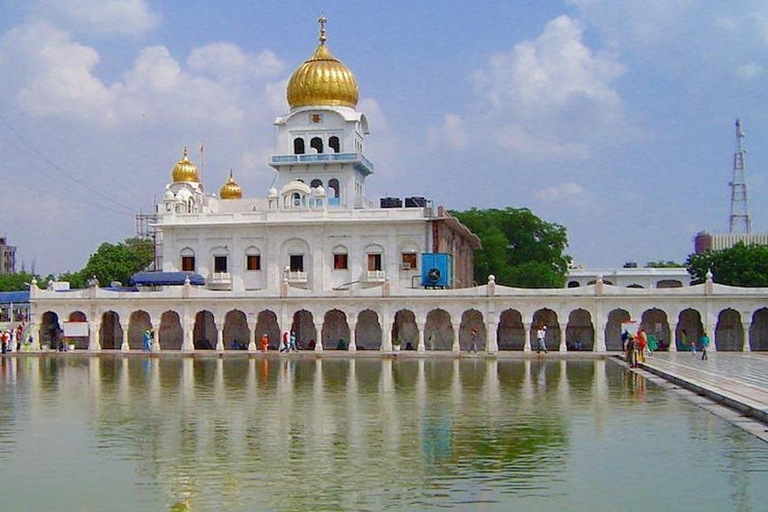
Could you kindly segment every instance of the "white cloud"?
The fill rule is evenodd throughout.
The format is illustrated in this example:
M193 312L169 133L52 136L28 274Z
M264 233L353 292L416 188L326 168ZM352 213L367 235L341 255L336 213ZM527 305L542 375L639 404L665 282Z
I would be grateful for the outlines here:
M145 0L41 0L35 10L36 14L71 28L93 34L102 35L122 34L127 35L140 35L150 31L157 27L160 21L160 15L152 10Z
M516 124L505 128L496 134L495 140L498 146L510 149L516 154L539 161L550 160L577 159L587 159L591 154L589 146L584 143L558 141L545 135L533 136Z
M536 197L541 200L547 202L557 202L572 201L583 196L584 190L582 186L572 182L567 182L544 189L536 193Z
M766 70L764 66L753 61L750 61L736 68L736 75L740 78L746 80L751 80L759 77L765 74Z
M460 116L449 113L444 115L444 117L442 125L428 128L427 140L429 145L434 148L460 150L466 148L469 142L469 138L464 127L464 123Z

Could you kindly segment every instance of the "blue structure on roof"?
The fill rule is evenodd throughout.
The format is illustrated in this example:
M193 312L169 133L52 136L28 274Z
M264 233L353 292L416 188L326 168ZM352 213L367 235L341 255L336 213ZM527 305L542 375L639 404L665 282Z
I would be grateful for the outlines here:
M0 304L16 304L29 303L30 299L30 293L28 290L26 291L0 292Z
M203 286L206 280L199 274L192 272L138 272L132 276L130 281L132 286L178 286L183 285L186 279L189 278L191 284L197 286Z

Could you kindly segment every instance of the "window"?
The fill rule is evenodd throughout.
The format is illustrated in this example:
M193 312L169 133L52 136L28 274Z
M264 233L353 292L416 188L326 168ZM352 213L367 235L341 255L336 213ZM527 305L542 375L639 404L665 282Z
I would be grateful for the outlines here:
M301 197L299 193L295 193L292 195L293 205L295 207L301 207L302 201L301 202Z
M316 188L322 186L322 181L319 179L313 179L310 184L311 189L312 188Z
M246 255L246 269L250 271L261 270L260 255Z
M182 256L181 263L182 271L195 272L195 256Z
M214 273L227 273L227 256L214 256Z
M295 138L293 142L294 146L294 154L304 154L305 152L305 146L304 139L299 137L300 138Z
M321 138L319 137L313 137L310 142L310 146L318 151L316 152L318 153L323 153L323 142Z
M340 187L338 179L334 178L328 181L328 186L329 190L327 192L329 197L335 198L339 198L339 191Z
M417 269L417 253L402 253L401 262L401 268L405 270L413 270Z
M344 270L348 269L348 254L334 254L334 270Z
M340 151L340 141L338 137L336 136L331 136L328 141L328 146L334 151L332 152L339 153Z
M303 255L290 255L289 259L290 263L289 268L291 272L304 272L303 259Z
M382 255L379 253L368 253L368 271L382 271Z

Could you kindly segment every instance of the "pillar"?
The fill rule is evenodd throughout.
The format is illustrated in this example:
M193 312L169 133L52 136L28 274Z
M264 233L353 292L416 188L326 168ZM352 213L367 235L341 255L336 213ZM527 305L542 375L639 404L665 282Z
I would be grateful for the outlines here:
M525 340L523 350L523 352L531 352L532 342L532 321L524 322L523 323L525 336Z
M357 352L356 341L356 333L357 317L350 315L348 319L349 337L348 352Z
M30 350L37 351L41 350L40 339L40 335L41 337L40 331L43 324L37 323L31 325L31 331L33 338L30 348Z
M96 321L88 321L89 329L89 338L88 351L101 351L101 346L99 338L101 323Z
M184 352L194 352L194 327L195 321L194 317L185 316L181 318L182 324L183 335L182 350Z
M155 320L150 317L150 328L151 332L154 332L154 338L151 343L151 351L161 351L160 338L160 326L162 325L160 320Z
M497 322L490 320L486 323L486 352L490 354L495 354L499 352L498 345L498 339Z
M566 336L567 322L565 326L566 327L560 326L559 333L559 351L562 352L567 352Z
M216 351L224 351L223 330L223 324L221 328L216 324L214 323L215 327L217 331L217 336Z
M315 352L323 352L323 338L322 334L323 326L323 322L315 322L315 326L317 338L316 341Z
M594 324L596 328L595 329L595 337L593 349L594 352L605 353L607 349L606 348L606 344L605 333L607 326L608 322L607 318L604 317L599 319L595 318ZM601 325L603 327L597 327Z
M708 351L711 352L717 352L717 345L715 341L716 335L716 331L717 323L709 323L709 321L705 327L706 331L710 337L710 345ZM698 344L698 340L694 340L697 342Z
M121 352L127 352L130 350L129 339L129 335L130 321L126 323L120 323L121 328L122 332L122 338L120 348Z
M381 327L382 329L382 335L381 352L390 352L393 350L392 341L392 333L393 323L391 322L382 321Z
M743 332L743 338L744 340L742 350L744 352L751 352L750 337L751 323L750 321L742 322ZM712 343L709 344L712 345Z
M457 322L455 318L451 317L452 326L453 330L453 335L452 352L456 353L460 353L461 348L460 347L460 342L459 337L460 333L461 319L459 318Z
M417 351L420 353L424 353L426 351L425 340L425 328L426 322L420 322L417 320L416 322L418 333Z
M257 346L256 340L258 335L256 329L257 325L257 321L252 321L253 328L249 335L249 340L247 350L250 353L254 353L261 348ZM245 320L248 321L248 315ZM249 370L250 372L250 367Z
M669 348L669 352L677 352L676 339L677 321L670 321L669 324L670 333ZM710 345L714 346L714 339L712 344Z

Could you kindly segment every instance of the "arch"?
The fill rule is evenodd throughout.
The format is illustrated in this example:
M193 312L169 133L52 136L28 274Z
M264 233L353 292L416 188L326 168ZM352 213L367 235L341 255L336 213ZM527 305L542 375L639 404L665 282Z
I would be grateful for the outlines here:
M366 309L359 313L355 330L355 339L358 350L380 350L382 342L382 330L379 322L378 315L374 310Z
M144 331L152 329L151 319L148 313L142 310L132 312L129 319L128 338L129 348L132 350L143 350L143 342L142 338Z
M644 285L643 287L642 285L635 283L632 284L627 286L627 288L642 289L644 289Z
M343 311L337 309L333 309L326 312L323 323L322 335L323 345L324 349L335 350L346 350L349 345L349 335L350 331L348 325L346 315Z
M300 137L296 137L293 141L294 154L304 154L305 152L305 143L304 139Z
M272 310L261 310L257 316L257 320L254 333L254 339L256 342L258 348L261 337L267 333L270 349L277 349L279 343L280 333L280 328L277 320L277 316Z
M586 351L590 351L594 350L594 338L595 332L590 313L587 310L579 308L570 312L566 328L566 344L567 350Z
M47 311L42 315L38 338L41 342L42 345L48 345L51 350L57 350L62 342L63 336L63 331L61 328L58 315L52 311Z
M768 308L764 307L754 312L752 316L752 321L750 327L749 340L751 351L768 351Z
M79 350L83 350L88 349L89 341L89 336L78 336L76 337L67 337L66 342L74 345L75 349ZM78 322L83 323L87 322L87 317L85 313L81 311L74 311L69 313L68 320L70 322Z
M181 263L180 266L182 271L196 272L195 252L192 248L188 247L184 247L180 252Z
M486 327L483 314L479 311L475 309L470 309L463 312L459 329L459 344L461 350L471 350L471 344L472 330L476 331L476 347L478 351L486 351L487 339Z
M680 312L678 319L678 323L676 331L676 346L679 351L688 351L692 349L692 343L697 343L704 329L702 324L700 314L696 309L688 308ZM686 344L683 343L685 337ZM685 330L685 336L682 335Z
M454 333L450 315L447 311L438 308L430 311L427 315L425 327L425 345L427 350L452 350Z
M410 310L406 309L402 309L396 312L391 331L393 343L399 340L402 349L411 348L418 348L419 332L414 313Z
M623 344L621 339L622 329L621 331L622 323L631 321L631 316L626 310L619 308L612 310L609 314L605 329L605 337L606 351L623 351Z
M246 350L248 346L250 338L250 332L248 326L246 314L242 311L238 310L230 310L225 316L223 330L223 340L224 348L230 350Z
M322 186L322 180L316 178L310 181L310 188L317 188Z
M670 330L666 312L657 308L652 308L642 312L640 328L641 326L648 335L655 335L657 340L658 346L660 351L668 350L670 343L675 340L671 340Z
M313 137L310 141L310 147L314 149L319 153L323 153L323 142L321 138L319 137Z
M536 311L533 316L533 321L531 327L530 339L535 341L537 331L541 325L547 325L547 332L545 338L545 345L548 351L559 351L561 333L561 329L559 323L557 313L549 308L543 308Z
M164 312L161 316L160 326L158 330L158 339L161 350L180 350L183 342L183 330L181 326L179 314L174 311L170 310Z
M717 351L742 351L744 346L744 332L740 313L734 309L728 308L721 311L718 316L718 321L715 330L714 342Z
M107 311L102 316L102 320L99 335L100 346L105 350L118 350L121 348L123 335L123 330L120 324L119 314L114 311Z
M683 283L679 280L673 279L667 279L663 280L657 281L656 288L660 289L673 288L679 288L683 287Z
M498 350L514 350L523 351L526 339L525 328L523 322L521 313L513 309L508 309L501 312L497 329Z
M569 281L567 285L567 288L575 288L580 287L580 283L577 281Z
M340 151L340 140L338 136L331 136L328 140L328 146L332 149L334 153L339 153Z
M195 317L195 322L193 330L193 341L195 350L214 350L217 344L218 334L214 316L210 311L204 310L198 312Z
M340 184L338 179L333 178L328 181L328 188L326 191L328 198L339 198L340 188Z
M304 309L294 312L291 328L291 331L295 332L297 343L300 348L314 349L314 345L319 342L317 333L312 313ZM275 344L277 346L280 340L277 340Z

